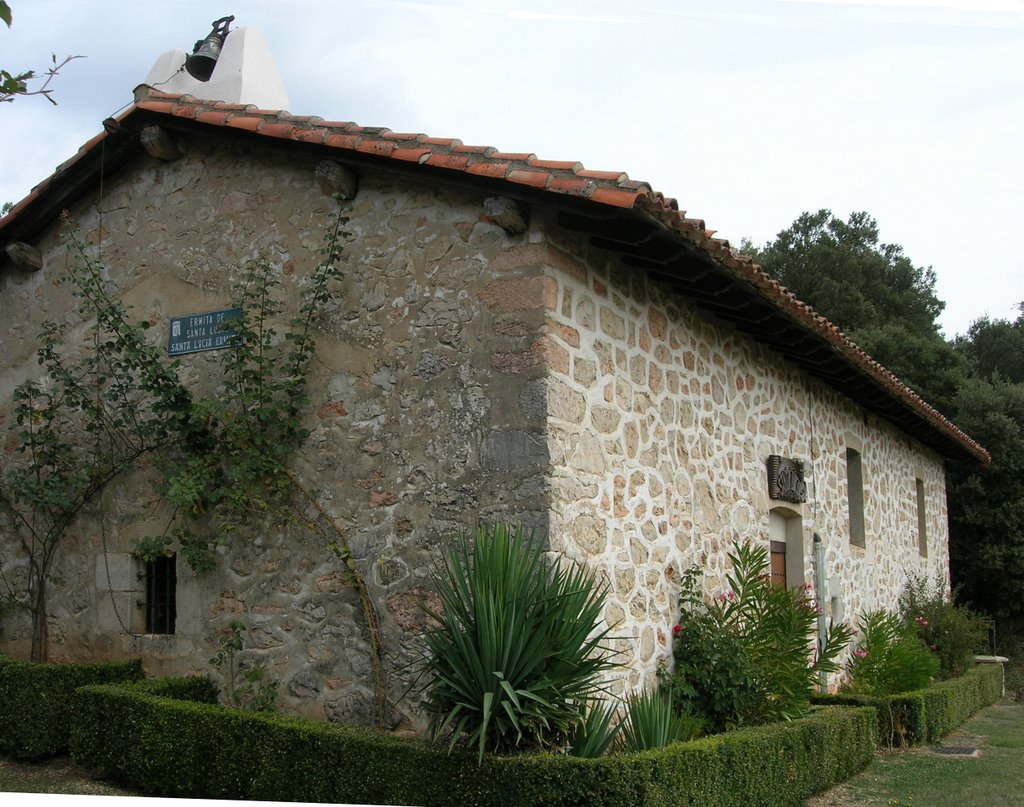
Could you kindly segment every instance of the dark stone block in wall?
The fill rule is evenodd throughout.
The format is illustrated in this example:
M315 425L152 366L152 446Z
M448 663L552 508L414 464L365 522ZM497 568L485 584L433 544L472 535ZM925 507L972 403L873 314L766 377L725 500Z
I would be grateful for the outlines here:
M550 460L547 442L543 434L520 431L495 431L485 436L481 449L481 464L485 471L503 471L548 464Z

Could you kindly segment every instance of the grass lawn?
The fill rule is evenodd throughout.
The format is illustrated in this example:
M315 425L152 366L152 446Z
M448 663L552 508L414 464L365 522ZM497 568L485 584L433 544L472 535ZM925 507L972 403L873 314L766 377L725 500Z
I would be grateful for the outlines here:
M4 756L0 756L0 792L45 793L84 795L119 796L137 796L139 793L90 778L88 774L76 765L67 756L41 762L22 762L12 760Z
M971 807L1009 807L1024 805L1024 704L1004 701L984 709L941 742L940 748L978 749L978 756L972 757L943 755L928 747L896 752L879 752L878 756L864 772L838 787L808 801L806 807Z

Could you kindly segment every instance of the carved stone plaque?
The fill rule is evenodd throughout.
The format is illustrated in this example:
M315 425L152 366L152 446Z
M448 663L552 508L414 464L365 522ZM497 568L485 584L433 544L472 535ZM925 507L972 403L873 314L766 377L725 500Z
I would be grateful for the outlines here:
M806 501L807 493L804 478L804 471L803 462L777 455L770 455L767 460L768 491L771 499L787 501L793 503L802 503Z

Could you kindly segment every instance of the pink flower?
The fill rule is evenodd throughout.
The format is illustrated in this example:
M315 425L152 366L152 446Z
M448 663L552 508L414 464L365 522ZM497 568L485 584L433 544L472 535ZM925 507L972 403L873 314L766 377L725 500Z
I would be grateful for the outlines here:
M928 621L922 616L918 616L915 620L918 625L923 626L928 626Z
M862 648L858 648L858 649L854 651L854 655L858 658L865 658L868 654L868 652Z
M720 601L724 601L728 598L727 597L725 593L719 593L716 598Z
M734 592L730 591L727 596L728 601L733 601L735 600L735 596Z
M682 631L682 626L678 624L673 627L673 633L678 634Z

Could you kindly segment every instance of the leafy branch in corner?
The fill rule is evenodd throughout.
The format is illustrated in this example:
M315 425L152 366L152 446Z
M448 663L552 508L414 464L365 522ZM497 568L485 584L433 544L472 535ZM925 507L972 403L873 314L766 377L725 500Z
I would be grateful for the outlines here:
M38 95L42 96L53 105L57 105L57 101L52 96L53 90L48 87L50 83L68 63L75 59L84 58L78 55L66 57L58 64L55 54L51 54L51 65L43 74L37 74L34 70L23 71L19 73L12 73L4 69L0 69L0 102L12 102L16 97ZM10 28L12 24L12 15L10 7L4 0L0 0L0 19ZM40 78L44 79L42 85L34 89L29 89L29 82Z

